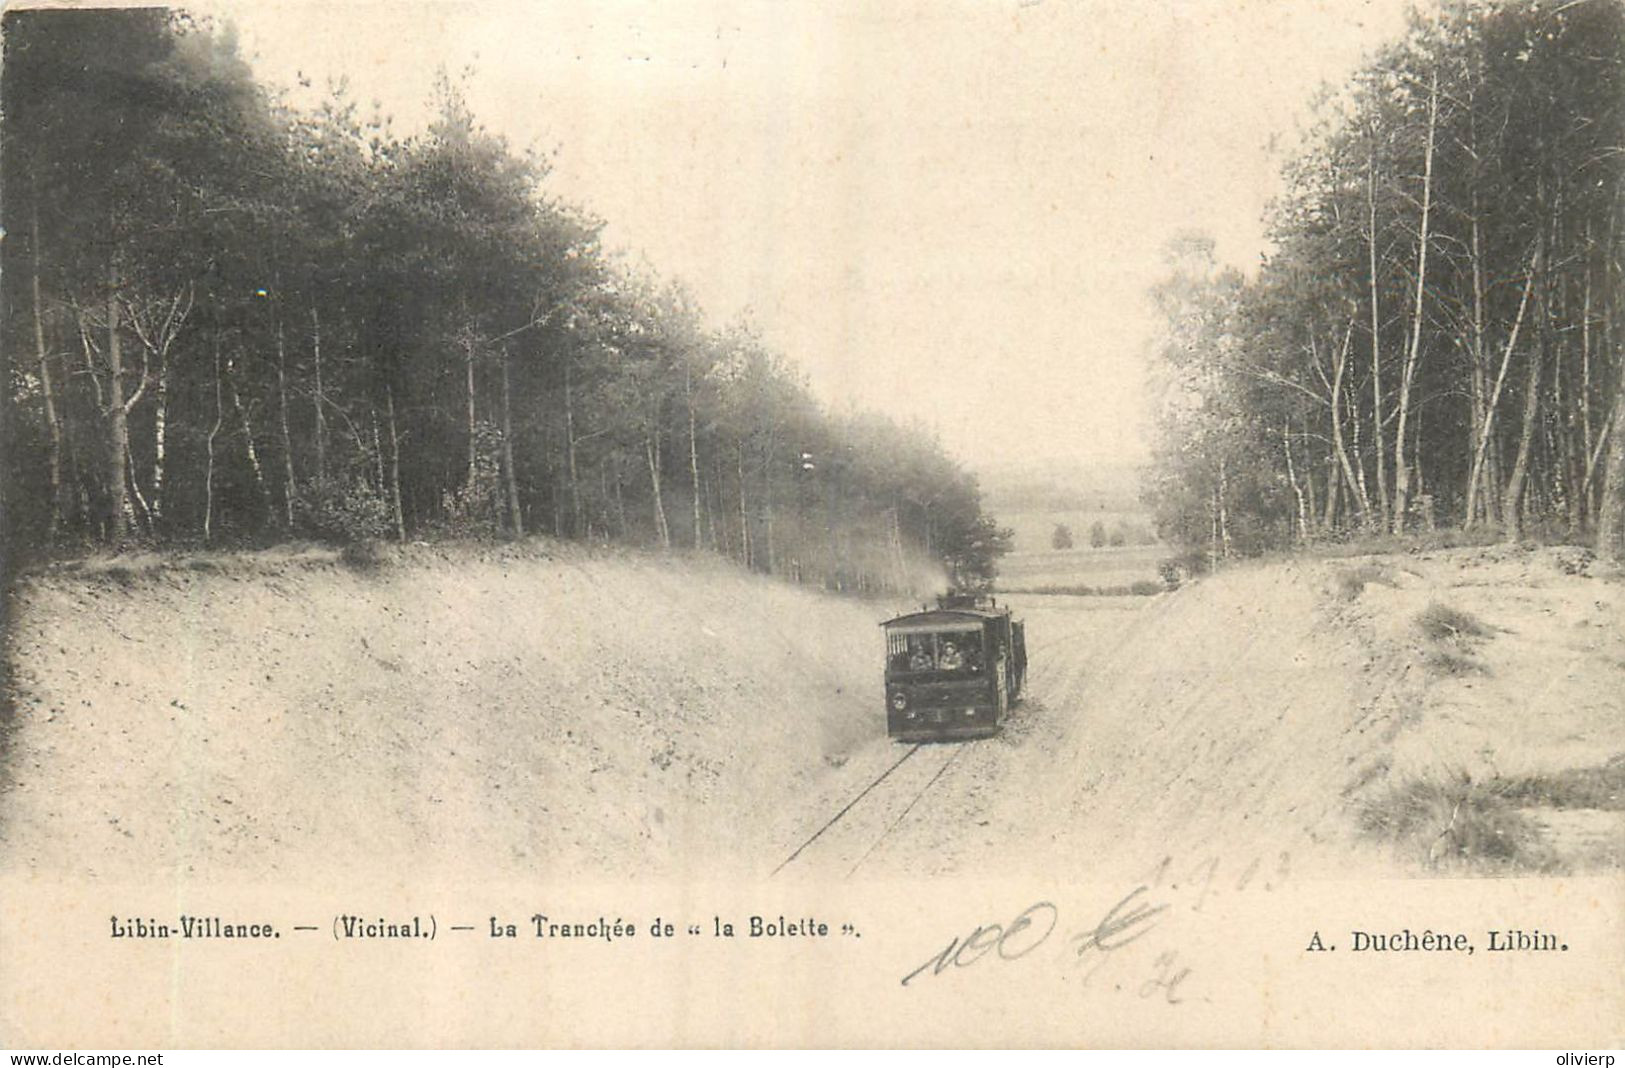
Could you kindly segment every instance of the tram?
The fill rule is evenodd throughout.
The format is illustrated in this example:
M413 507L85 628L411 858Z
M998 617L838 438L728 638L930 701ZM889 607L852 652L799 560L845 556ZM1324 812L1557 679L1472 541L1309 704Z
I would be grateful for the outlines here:
M1011 707L1020 700L1027 662L1023 624L993 598L974 594L951 594L938 598L938 606L885 621L886 657L885 680L888 734L899 741L927 741L979 737L995 734Z

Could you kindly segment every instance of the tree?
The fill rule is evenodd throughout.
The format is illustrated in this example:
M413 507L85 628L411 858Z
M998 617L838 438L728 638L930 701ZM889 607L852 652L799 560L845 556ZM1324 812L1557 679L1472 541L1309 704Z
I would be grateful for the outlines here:
M1205 544L1211 559L1353 530L1391 529L1452 516L1465 525L1500 523L1510 539L1538 526L1617 545L1619 476L1610 470L1615 387L1625 367L1619 344L1620 223L1625 182L1625 8L1603 3L1541 5L1523 0L1459 0L1413 25L1345 86L1328 89L1268 220L1275 247L1254 277L1226 276L1202 241L1185 238L1170 250L1168 276L1155 295L1167 327L1158 351L1162 391L1157 456L1148 492L1162 535L1190 547Z
M479 123L455 79L441 75L424 132L397 138L382 114L363 119L341 84L307 112L252 79L228 27L158 11L30 11L5 15L4 102L4 309L0 353L7 361L1 492L7 546L69 535L118 544L129 532L163 543L457 534L522 536L526 531L722 551L748 567L839 590L910 587L934 563L971 584L988 584L1009 537L984 514L975 484L922 429L822 408L792 363L745 324L717 332L677 283L609 261L597 244L601 221L548 195L549 158L514 149Z

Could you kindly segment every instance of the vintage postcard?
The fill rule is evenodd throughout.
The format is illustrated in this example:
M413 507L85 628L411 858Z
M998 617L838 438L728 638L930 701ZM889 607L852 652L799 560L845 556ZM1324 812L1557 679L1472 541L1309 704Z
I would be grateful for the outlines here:
M1625 1028L1625 9L1614 0L1128 0L208 3L167 7L14 4L3 12L0 482L0 1044L9 1049L680 1047L1618 1047Z

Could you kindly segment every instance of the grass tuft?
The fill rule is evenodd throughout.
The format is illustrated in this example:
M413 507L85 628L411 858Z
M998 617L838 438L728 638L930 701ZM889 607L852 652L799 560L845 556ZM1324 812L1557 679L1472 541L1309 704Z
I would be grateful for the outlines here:
M137 574L135 569L122 565L115 565L104 568L100 573L102 577L115 584L126 588L132 586L136 582Z
M1484 662L1462 651L1446 647L1435 647L1424 651L1422 658L1423 665L1433 674L1454 677L1473 675L1489 675L1490 671Z
M1491 628L1472 614L1438 602L1432 602L1416 616L1415 624L1428 643L1422 654L1422 662L1432 674L1445 676L1488 675L1489 668L1472 654L1476 640L1491 635Z
M1427 638L1436 641L1456 641L1487 636L1491 633L1489 627L1476 617L1469 613L1438 602L1432 602L1420 612L1416 619L1417 626Z
M344 566L352 571L365 574L374 573L381 569L385 561L383 551L377 542L369 539L350 542L345 544L339 554L339 560Z
M1366 563L1356 567L1339 570L1334 577L1338 597L1345 601L1354 601L1363 593L1366 586L1372 582L1392 587L1396 585L1384 567L1374 563Z
M1499 793L1510 802L1526 807L1547 807L1557 809L1588 809L1625 812L1625 754L1619 754L1600 767L1567 769L1556 772L1534 774L1511 780L1501 786Z
M1534 822L1516 810L1499 782L1476 782L1464 771L1444 778L1415 778L1364 804L1358 817L1362 831L1371 837L1392 842L1416 854L1429 870L1455 869L1496 872L1534 872L1554 870L1558 859Z

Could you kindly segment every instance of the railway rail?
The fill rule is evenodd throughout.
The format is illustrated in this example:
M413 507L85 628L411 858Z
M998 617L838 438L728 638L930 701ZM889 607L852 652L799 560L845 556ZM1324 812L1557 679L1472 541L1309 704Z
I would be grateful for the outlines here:
M886 839L899 829L927 793L970 748L982 743L978 740L949 744L915 743L859 791L771 871L770 879L799 861L804 864L816 863L822 870L844 869L847 876L854 874ZM928 757L914 760L924 750Z

